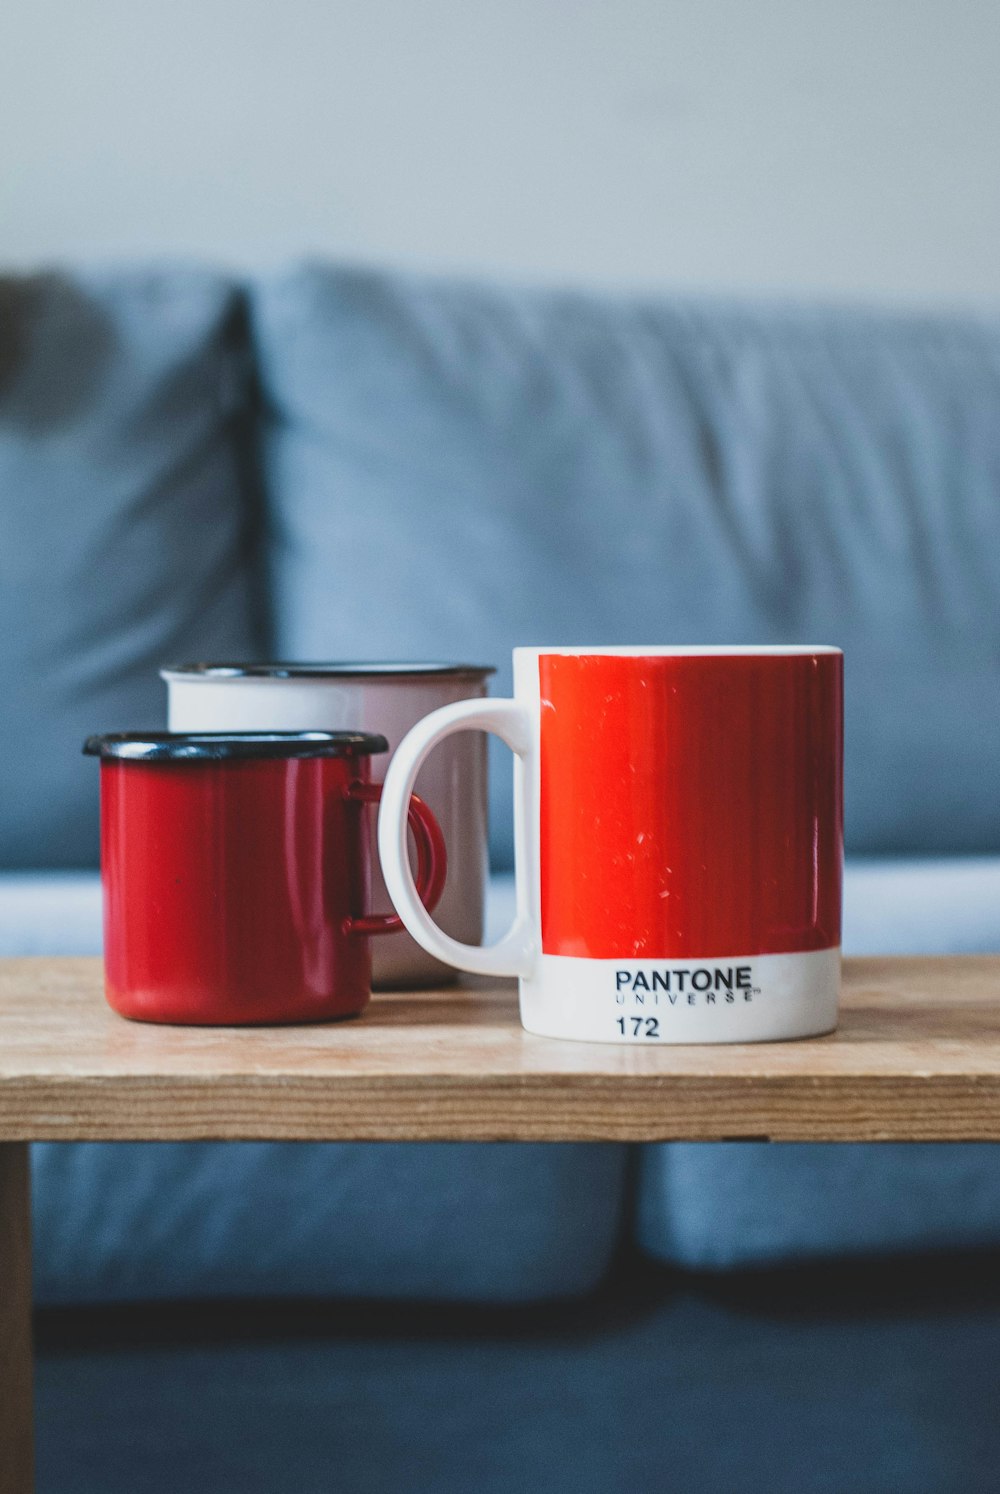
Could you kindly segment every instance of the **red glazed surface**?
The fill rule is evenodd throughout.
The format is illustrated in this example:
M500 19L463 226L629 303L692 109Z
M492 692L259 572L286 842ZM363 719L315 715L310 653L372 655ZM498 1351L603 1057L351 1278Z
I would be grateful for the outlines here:
M540 811L542 943L545 954L605 958L697 958L820 950L840 943L842 856L842 655L823 654L659 657L542 655L539 660L541 707L541 788Z
M106 992L113 1009L133 1019L190 1024L241 1024L326 1020L360 1013L370 998L370 921L367 917L370 837L364 802L374 795L365 758L311 757L189 762L102 761L101 769L102 870L104 883ZM443 861L430 869L440 892Z

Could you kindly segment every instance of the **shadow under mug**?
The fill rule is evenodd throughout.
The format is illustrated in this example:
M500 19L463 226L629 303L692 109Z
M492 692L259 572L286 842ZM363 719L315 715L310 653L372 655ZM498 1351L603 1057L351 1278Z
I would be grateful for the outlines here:
M369 781L370 756L388 750L384 737L364 732L120 733L88 738L83 751L101 758L101 848L107 1000L118 1013L140 1021L217 1025L322 1021L356 1015L369 1003L371 988L371 936L400 930L397 915L370 913L371 847L365 807L378 802L382 787ZM418 853L417 886L429 909L441 896L446 874L445 843L431 811L414 795L407 810Z

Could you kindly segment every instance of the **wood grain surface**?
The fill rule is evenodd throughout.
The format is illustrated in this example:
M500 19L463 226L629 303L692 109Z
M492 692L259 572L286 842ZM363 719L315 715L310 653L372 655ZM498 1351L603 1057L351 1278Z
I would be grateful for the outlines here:
M31 1301L31 1265L28 1148L21 1143L0 1144L0 1494L29 1494L33 1486L33 1447Z
M363 1018L343 1024L245 1029L172 1028L130 1023L110 1012L102 998L100 961L89 959L0 960L0 1140L50 1139L607 1140L758 1138L785 1140L1000 1139L1000 956L847 960L841 1027L826 1038L776 1044L674 1047L606 1046L537 1038L519 1028L514 983L483 983L437 991L377 994Z

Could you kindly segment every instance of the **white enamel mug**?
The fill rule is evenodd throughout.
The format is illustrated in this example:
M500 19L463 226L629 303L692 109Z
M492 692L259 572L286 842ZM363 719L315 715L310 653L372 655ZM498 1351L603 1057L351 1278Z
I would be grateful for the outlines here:
M414 724L436 709L456 702L486 696L492 667L444 663L362 663L185 664L160 670L168 688L168 724L170 731L353 730L383 734L393 751ZM434 917L453 939L474 944L481 938L488 869L487 822L487 760L485 738L474 732L451 738L418 775L417 792L431 808L443 832L448 852L448 880ZM379 941L373 952L373 986L378 989L443 983L455 979L454 967L435 958L404 932ZM373 857L371 905L376 914L393 910L377 861Z

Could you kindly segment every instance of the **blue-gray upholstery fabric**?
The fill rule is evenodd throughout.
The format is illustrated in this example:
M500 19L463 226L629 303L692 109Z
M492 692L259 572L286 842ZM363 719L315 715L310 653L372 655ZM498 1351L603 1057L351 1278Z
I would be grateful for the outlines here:
M844 951L846 955L895 954L976 954L1000 952L1000 856L991 857L855 860L846 863L844 879Z
M208 272L187 269L59 274L0 279L0 699L3 703L4 790L0 803L0 867L16 868L96 866L98 851L97 768L79 753L90 732L162 725L166 708L157 666L179 656L250 656L258 648L247 559L252 513L240 460L251 378L241 299L228 281Z
M617 1146L561 1145L121 1143L76 1145L48 1144L32 1148L36 1299L41 1303L296 1295L449 1301L519 1302L579 1295L592 1289L604 1274L618 1239L624 1213L625 1149Z
M465 1494L845 1494L995 1494L1000 1463L1000 1260L993 1256L728 1278L714 1283L627 1265L604 1293L561 1309L479 1312L362 1304L230 1304L42 1315L37 1331L38 1494Z
M677 1143L642 1149L637 1198L636 1236L644 1249L657 1260L688 1268L717 1269L795 1264L815 1260L982 1247L1000 1245L1000 1148L993 1144L907 1143L847 1144Z
M995 321L800 309L733 307L489 289L374 272L308 266L258 283L251 300L267 410L265 455L275 543L271 559L280 652L287 655L475 657L501 664L500 694L509 682L509 651L515 643L814 642L840 644L847 653L847 839L855 853L1000 852L1000 326ZM492 783L495 862L510 864L510 766L504 762Z

